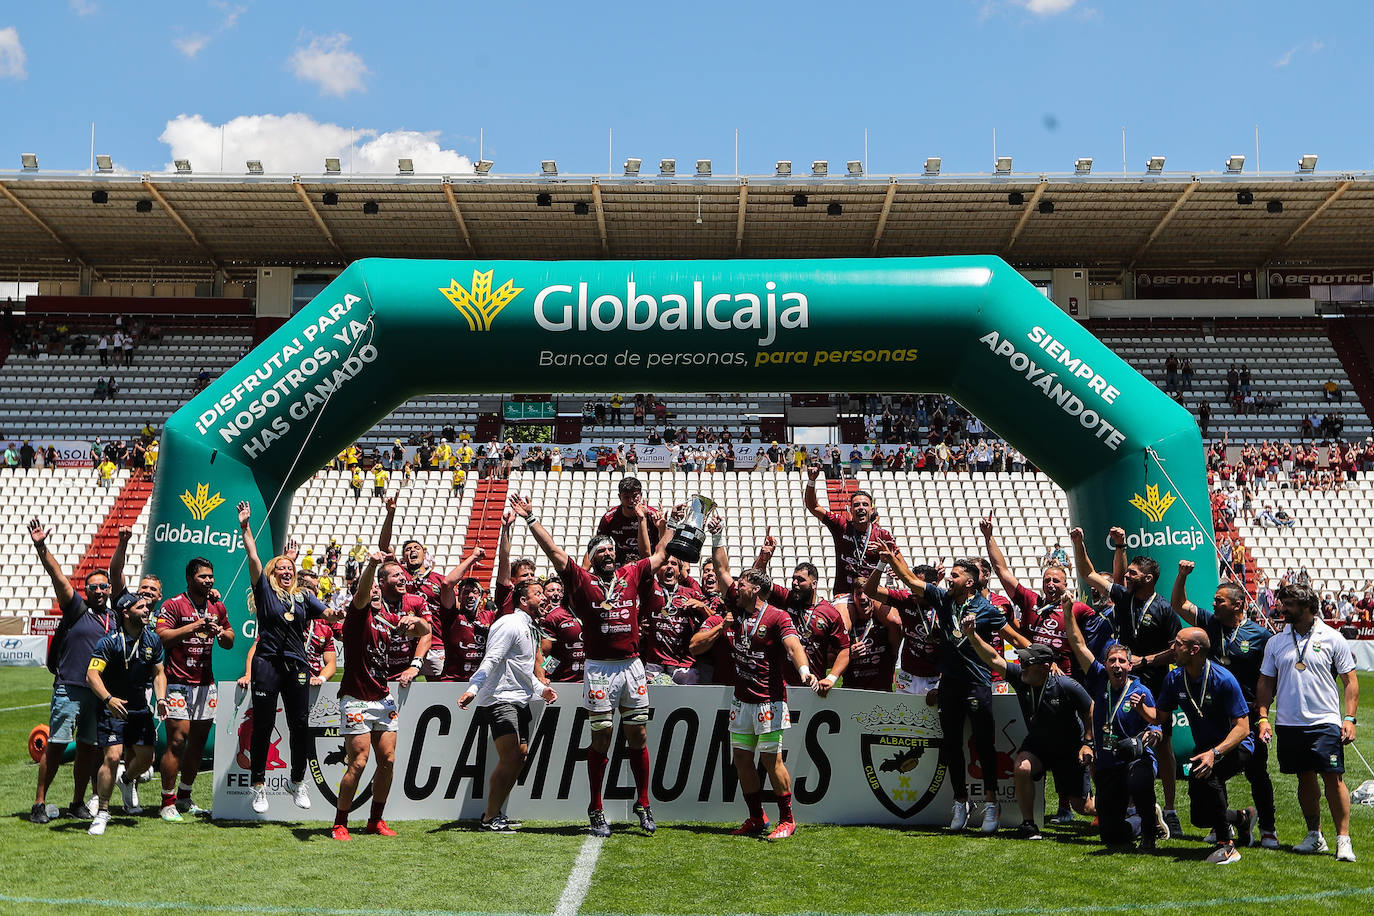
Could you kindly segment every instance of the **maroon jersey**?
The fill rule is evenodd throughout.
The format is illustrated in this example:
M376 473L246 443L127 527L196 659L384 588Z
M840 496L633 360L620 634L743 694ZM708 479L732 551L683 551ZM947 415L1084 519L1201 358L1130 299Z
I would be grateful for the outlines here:
M907 590L888 589L888 605L896 609L901 623L903 639L900 661L901 670L912 675L922 677L934 677L939 675L939 657L940 635L934 607L925 607L921 600ZM848 686L850 675L846 674L845 681Z
M416 575L403 567L405 579L405 590L408 594L421 596L425 601L427 608L425 618L433 628L434 644L439 645L442 636L438 613L440 609L439 597L444 578L440 573L432 570L426 572L422 570Z
M212 653L215 642L214 637L191 635L177 643L166 646L165 674L169 683L196 686L214 683ZM225 605L220 602L208 602L203 609L197 609L187 594L183 593L164 601L157 615L155 630L160 634L165 630L179 629L201 619L212 617L224 628L230 625Z
M698 590L680 583L670 596L655 576L641 582L640 597L640 615L641 629L645 631L645 638L641 647L641 658L645 664L655 664L669 668L690 668L695 661L689 649L689 643L705 616L701 611L688 605L689 600L702 601L703 597Z
M321 619L316 619L311 622L306 634L305 648L309 672L312 677L320 676L323 666L323 657L326 651L335 650L333 625Z
M776 583L772 588L769 603L784 608L789 613L808 659L808 666L818 678L824 678L831 662L839 652L850 647L850 637L844 625L841 614L829 601L821 600L810 608L797 608L788 603L789 591ZM785 679L788 686L801 686L800 674L790 665L786 668Z
M395 679L410 666L415 654L418 637L403 636L393 628L388 641L388 666L387 670L389 679ZM397 621L402 616L412 615L429 621L431 617L425 600L420 595L403 594L398 605L394 609L387 605L387 611L394 614ZM387 604L383 598L383 605Z
M516 602L513 582L503 583L499 582L494 585L493 599L496 609L492 616L493 620L497 617L514 612Z
M785 637L798 635L788 612L767 604L763 610L741 621L737 619L732 629L732 646L736 677L733 696L741 702L758 703L787 699L784 670L791 662L784 643Z
M544 616L539 625L543 636L552 640L553 644L546 656L546 670L551 681L566 682L579 682L583 680L586 655L584 647L582 625L567 608L556 606Z
M615 543L617 566L622 566L642 559L638 541L638 515L632 515L627 519L623 513L621 507L617 506L603 515L597 529L596 536L610 536ZM656 509L646 506L647 519L651 541L656 535L656 527L659 514Z
M849 664L843 675L843 686L856 689L880 691L892 691L898 648L892 641L888 627L870 617L867 621L855 625L850 634L850 651Z
M412 608L422 600L417 597L406 595L396 609L384 603L368 605L361 609L349 606L344 623L343 640L345 663L339 696L369 701L379 701L386 697L395 655L391 649L398 639L394 633L402 615L399 610L410 603Z
M444 666L437 680L463 682L468 681L480 665L485 649L489 624L481 622L487 614L478 611L475 618L455 607L451 609L442 609L435 615L436 621L443 618L439 628L442 634L444 651Z
M586 658L594 660L621 660L638 656L640 644L638 598L642 581L652 577L650 557L617 568L609 585L576 563L569 563L560 574L571 609L582 623Z
M734 633L726 628L717 638L705 656L713 670L711 684L733 686L737 681L733 656ZM704 620L700 626L698 632L709 630L722 624L725 607L722 599L716 597L709 600L714 612Z
M1055 652L1060 670L1066 673L1079 672L1079 667L1067 640L1062 606L1057 602L1044 603L1036 592L1020 585L1012 597L1014 605L1022 611L1020 628L1032 642L1047 645ZM1097 615L1090 606L1076 601L1073 606L1074 617L1082 629L1086 620Z
M856 531L854 523L845 515L828 511L823 522L834 540L836 559L836 571L832 594L837 596L848 594L860 587L877 564L879 552L883 550L896 551L896 543L891 534L875 524L870 524L867 531L862 534Z

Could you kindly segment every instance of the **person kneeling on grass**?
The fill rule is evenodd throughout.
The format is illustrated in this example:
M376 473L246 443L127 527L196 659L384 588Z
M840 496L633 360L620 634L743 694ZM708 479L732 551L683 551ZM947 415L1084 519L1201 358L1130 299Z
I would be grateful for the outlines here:
M1061 801L1066 801L1079 813L1091 816L1095 813L1092 800L1083 798L1084 764L1078 749L1091 747L1092 723L1092 700L1084 688L1068 676L1050 672L1057 655L1048 645L1037 643L1015 650L1021 664L1009 663L977 634L977 618L970 614L962 622L963 631L983 661L1011 685L1018 699L1027 733L1014 758L1014 779L1021 823L1014 835L1023 839L1039 839L1042 835L1034 820L1034 782L1049 772L1053 774L1056 791Z
M347 819L361 775L373 749L377 754L377 766L373 781L373 797L365 831L384 836L395 836L382 817L393 777L397 736L397 706L388 686L390 646L393 638L416 638L429 635L430 627L420 615L426 610L424 597L404 594L404 569L395 558L377 551L371 555L361 575L355 597L346 610L343 629L345 667L339 694L347 763L338 791L336 816L331 836L338 841L350 841ZM374 584L380 574L381 584Z
M98 809L88 830L91 836L103 835L110 820L109 800L126 743L135 747L128 771L138 773L150 767L156 741L156 721L147 704L147 688L153 687L159 717L167 717L167 680L163 665L164 652L161 640L146 626L150 605L149 599L134 593L126 593L117 602L118 629L100 639L94 648L86 675L87 685L102 706L98 723L98 740L105 753L97 776Z
M487 726L500 758L490 777L490 787L485 812L480 821L481 830L502 833L509 832L519 825L509 820L501 811L527 757L531 719L530 702L537 693L548 703L557 701L557 694L549 684L544 670L540 639L534 620L539 617L544 599L543 586L536 581L523 581L514 585L515 609L494 622L488 635L485 656L458 702L460 708L467 709L474 700L478 700L478 714Z

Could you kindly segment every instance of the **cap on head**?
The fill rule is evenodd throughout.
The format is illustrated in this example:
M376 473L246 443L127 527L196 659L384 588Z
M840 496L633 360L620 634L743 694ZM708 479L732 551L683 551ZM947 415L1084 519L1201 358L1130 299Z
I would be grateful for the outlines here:
M1029 646L1016 649L1016 654L1021 663L1025 665L1044 664L1052 664L1055 660L1055 654L1049 646L1038 643Z
M115 607L121 614L145 598L136 592L125 592L117 601Z

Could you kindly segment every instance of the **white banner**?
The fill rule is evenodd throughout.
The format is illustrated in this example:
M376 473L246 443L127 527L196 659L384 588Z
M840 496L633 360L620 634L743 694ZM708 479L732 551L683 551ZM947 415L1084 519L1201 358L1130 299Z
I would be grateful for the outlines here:
M92 450L92 442L87 440L46 440L41 446L45 449L50 443L56 450L58 467L93 467Z
M937 712L919 696L840 689L823 699L805 690L790 691L792 728L785 732L784 758L791 773L797 817L804 822L947 824L954 794L938 756L942 739ZM460 711L455 704L465 685L417 683L404 691L392 685L401 714L394 780L386 810L388 820L433 819L446 821L478 818L483 812L487 781L496 756L485 727L478 724L474 711ZM746 815L733 764L728 727L729 687L652 687L654 707L649 730L652 802L658 821L738 822ZM249 742L251 696L232 681L221 681L216 724L213 813L216 819L273 820L332 820L344 760L336 682L313 688L310 724L313 751L307 778L313 805L307 813L295 807L286 791L290 750L286 722L280 707L267 763L268 813L258 816L250 808ZM528 761L506 809L516 819L584 820L588 797L585 756L590 734L580 700L581 684L559 684L560 701L548 707L536 702ZM997 723L999 799L1004 805L1004 822L1015 816L1011 758L1025 731L1015 697L998 694L993 701ZM605 793L607 816L614 822L630 821L634 792L623 735L616 736ZM352 807L357 812L369 805L375 764L370 761ZM981 771L967 752L971 796L981 798ZM1037 792L1037 813L1044 794Z
M31 635L0 635L0 665L13 666L43 666L46 662L48 637Z

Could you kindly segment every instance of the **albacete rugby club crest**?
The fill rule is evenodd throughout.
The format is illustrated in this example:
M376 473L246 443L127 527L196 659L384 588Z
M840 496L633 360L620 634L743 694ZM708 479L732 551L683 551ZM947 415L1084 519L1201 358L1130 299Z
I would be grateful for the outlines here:
M470 289L465 288L455 279L451 279L450 286L438 289L467 320L470 331L489 331L494 320L501 311L522 292L523 288L514 287L512 280L508 280L496 290L492 290L493 270L482 272L473 270Z
M936 711L929 707L902 703L891 708L879 706L853 717L863 730L860 749L865 778L874 795L887 810L904 819L912 817L934 801L945 781L946 767L938 760L942 736ZM914 698L917 703L924 704L924 698Z

